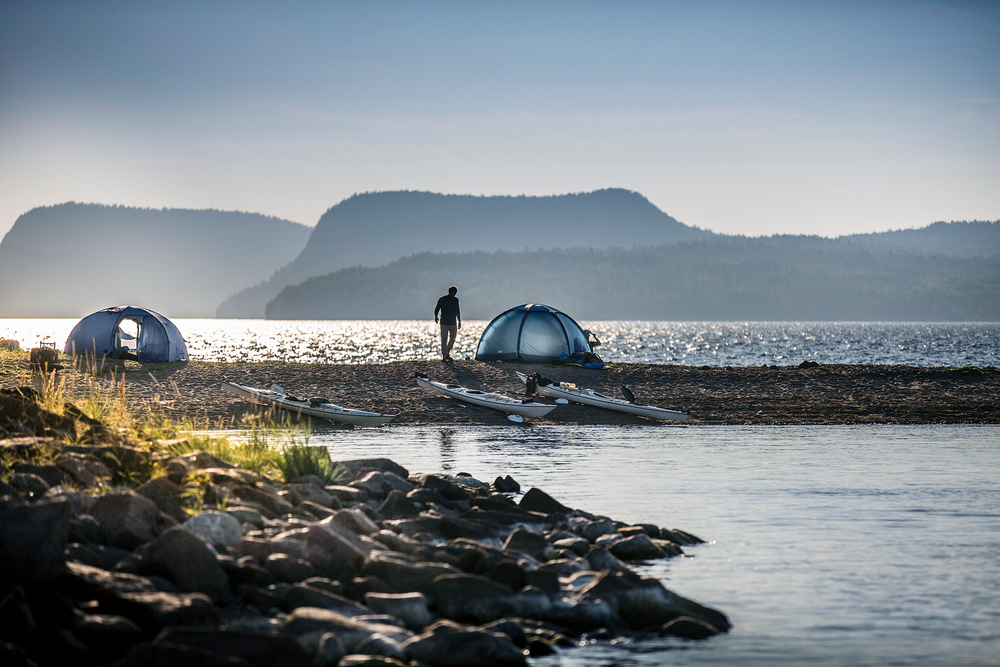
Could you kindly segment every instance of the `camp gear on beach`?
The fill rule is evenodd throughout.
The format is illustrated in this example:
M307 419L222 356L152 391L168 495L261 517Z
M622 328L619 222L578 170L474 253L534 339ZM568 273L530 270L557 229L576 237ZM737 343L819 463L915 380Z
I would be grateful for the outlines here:
M358 426L378 426L392 419L395 415L356 410L335 405L324 398L298 399L282 392L253 388L224 380L223 385L227 390L258 405L278 408L296 414L325 419L330 421Z
M182 335L174 324L164 316L147 309L130 306L115 306L94 313L82 319L71 331L64 348L66 354L92 354L117 358L132 358L125 355L133 355L139 362L168 362L188 360L188 353Z
M494 318L484 330L477 348L476 359L480 361L523 361L533 363L555 363L561 355L591 351L587 338L580 326L569 316L549 306L538 304L524 304L508 310Z
M500 411L513 415L527 417L541 417L555 409L556 405L535 402L530 399L524 399L514 398L500 394L485 392L460 386L433 381L424 376L417 374L416 379L418 386L425 388L441 395L474 405Z
M558 383L548 379L539 377L535 373L536 391L539 395L550 397L558 400L563 399L578 403L660 420L687 420L689 413L685 410L673 410L651 406L634 404L634 395L624 386L622 390L627 392L626 396L631 398L628 402L608 396L589 389L578 389L571 383ZM527 383L530 376L517 371L518 378Z

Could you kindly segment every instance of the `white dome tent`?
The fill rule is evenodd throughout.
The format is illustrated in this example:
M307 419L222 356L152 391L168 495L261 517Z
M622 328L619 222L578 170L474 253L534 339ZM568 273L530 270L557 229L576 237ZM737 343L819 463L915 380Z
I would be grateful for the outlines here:
M539 363L558 363L562 354L571 354L590 351L591 347L583 330L572 318L549 306L538 304L525 304L510 309L494 318L483 332L477 350L476 359L482 361L521 361Z
M96 312L84 318L74 327L66 341L64 352L68 354L92 354L117 358L134 356L140 362L153 362L188 361L188 354L184 340L176 326L167 318L150 310L131 306L116 306Z

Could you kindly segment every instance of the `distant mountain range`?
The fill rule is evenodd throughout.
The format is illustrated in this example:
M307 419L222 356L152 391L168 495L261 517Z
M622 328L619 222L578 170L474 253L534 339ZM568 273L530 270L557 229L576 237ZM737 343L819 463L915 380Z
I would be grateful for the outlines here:
M74 203L35 209L21 216L0 245L0 317L77 317L111 305L128 303L148 307L170 317L224 317L314 319L401 319L430 317L434 301L452 283L459 284L465 318L487 318L525 301L547 303L582 319L1000 320L1000 222L940 222L918 229L827 238L789 235L754 238L720 235L678 222L633 191L609 189L586 193L544 197L482 197L414 192L386 192L355 195L328 209L314 229L276 218L237 212L142 209Z
M543 197L449 195L411 191L368 193L352 196L328 210L321 218L302 253L263 284L249 288L225 300L218 309L218 317L250 318L263 317L265 305L286 287L345 267L378 267L405 256L423 252L456 252L591 247L596 248L652 246L713 237L713 233L680 223L637 193L621 189L607 189L594 192Z
M348 268L289 287L267 304L267 319L431 319L436 298L455 283L465 319L490 319L508 308L524 303L545 303L582 320L940 321L1000 321L1000 255L967 257L870 251L814 239L734 239L698 241L651 248L597 250L585 249L509 252L425 253L404 258L381 268Z
M79 317L110 306L129 304L145 307L170 317L213 317L220 302L231 293L265 280L300 253L312 229L300 224L259 214L210 210L148 209L73 203L33 209L19 217L0 245L0 317Z

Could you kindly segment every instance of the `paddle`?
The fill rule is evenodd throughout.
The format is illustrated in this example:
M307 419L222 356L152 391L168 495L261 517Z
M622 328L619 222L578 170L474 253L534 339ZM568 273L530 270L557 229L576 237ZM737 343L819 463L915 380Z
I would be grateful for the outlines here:
M628 387L623 385L621 388L623 394L629 403L636 404L635 397L633 393Z

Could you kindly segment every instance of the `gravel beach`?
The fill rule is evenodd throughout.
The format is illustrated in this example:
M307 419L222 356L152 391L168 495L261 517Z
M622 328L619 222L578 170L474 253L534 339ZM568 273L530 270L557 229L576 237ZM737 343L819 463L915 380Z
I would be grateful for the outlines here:
M182 362L169 364L145 364L122 360L105 362L99 381L124 383L126 397L136 405L155 404L169 417L217 428L235 427L257 408L222 388L223 378L258 388L275 380L289 393L303 398L321 396L345 407L395 414L387 427L445 424L493 425L510 424L502 413L470 408L416 386L418 372L434 380L517 396L525 390L514 372L534 373L620 398L623 384L633 391L638 403L690 411L688 422L667 422L663 424L725 424L730 425L1000 423L1000 370L993 368L954 368L850 365L731 367L617 364L602 370L523 363L484 363L471 360L398 362L386 364L338 365L271 362L247 363ZM631 425L660 423L645 418L570 403L531 423L579 425ZM0 359L0 386L11 387L22 384L29 371L26 359ZM63 369L56 373L57 381L84 387L86 378L63 357Z

